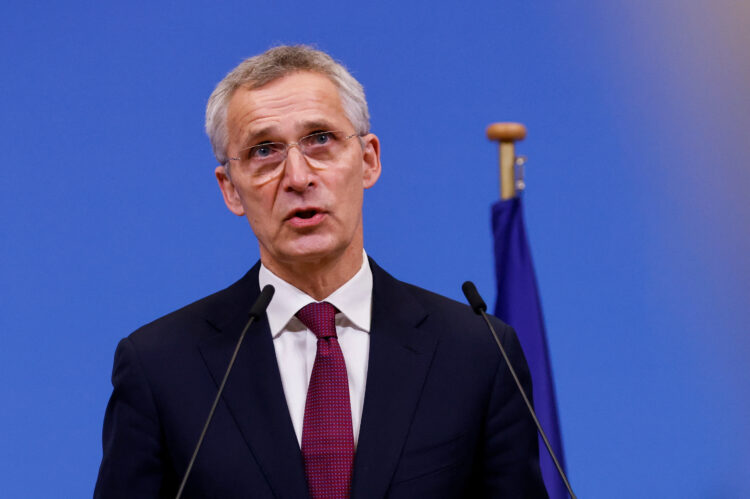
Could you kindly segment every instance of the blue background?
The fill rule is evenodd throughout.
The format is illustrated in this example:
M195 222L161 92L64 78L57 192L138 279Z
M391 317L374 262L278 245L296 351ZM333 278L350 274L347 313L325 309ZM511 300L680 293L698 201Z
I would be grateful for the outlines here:
M226 211L213 177L214 160L202 127L205 101L216 83L239 61L278 43L313 43L343 61L366 87L374 131L382 139L383 176L365 198L365 244L369 253L396 276L458 299L463 280L474 279L489 304L495 300L488 206L497 199L496 147L485 138L484 127L493 121L522 121L530 132L517 151L528 156L526 212L546 319L571 483L580 497L750 497L750 383L748 375L750 300L750 169L750 57L750 4L732 1L617 1L435 3L431 2L127 2L29 2L0 11L0 151L5 178L0 184L0 333L0 425L0 497L83 497L91 495L101 455L100 432L116 341L140 325L233 282L259 257L247 223Z

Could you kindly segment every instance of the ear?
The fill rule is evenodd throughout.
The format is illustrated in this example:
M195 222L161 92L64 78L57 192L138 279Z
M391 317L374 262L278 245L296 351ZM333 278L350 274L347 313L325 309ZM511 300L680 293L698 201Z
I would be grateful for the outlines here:
M236 215L241 216L245 214L244 206L243 206L239 195L225 167L220 165L215 168L215 174L220 188L222 192L225 203L229 210Z
M368 189L374 185L379 178L381 173L380 148L379 140L377 136L373 134L368 134L362 138L364 144L363 149L363 188Z

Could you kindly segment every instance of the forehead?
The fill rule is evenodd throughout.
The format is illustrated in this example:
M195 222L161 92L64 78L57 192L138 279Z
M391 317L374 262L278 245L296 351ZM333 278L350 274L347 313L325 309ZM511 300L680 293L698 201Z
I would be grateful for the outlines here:
M241 88L237 89L230 100L227 112L227 124L230 144L244 143L262 135L278 137L285 134L298 134L312 131L310 127L349 130L351 125L345 114L337 86L327 77L314 72L295 72L255 89Z

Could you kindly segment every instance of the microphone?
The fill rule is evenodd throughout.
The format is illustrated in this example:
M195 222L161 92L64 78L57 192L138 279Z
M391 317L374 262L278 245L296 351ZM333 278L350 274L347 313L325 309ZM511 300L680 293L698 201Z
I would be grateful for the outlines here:
M487 306L481 297L474 284L470 281L465 281L462 286L462 290L469 304L475 313L482 316L490 330L494 339L498 346L508 368L535 424L538 431L541 436L550 455L572 499L577 499L561 466L560 465L556 456L552 449L547 437L540 424L533 408L508 357L506 352L499 339L496 332L489 319L486 313Z
M266 285L263 289L248 313L249 319L260 319L268 306L275 292L275 288L271 285ZM244 333L247 329L247 325L243 332ZM249 320L248 325L251 323Z
M462 286L462 290L473 311L478 315L487 310L487 306L479 294L474 284L470 281L465 281ZM491 325L490 327L494 335L494 330ZM496 334L495 337L497 339Z
M249 318L238 340L212 406L197 443L177 493L176 499L180 499L202 443L219 401L227 380L247 331L253 322L262 317L272 298L275 290L272 285L266 285L252 306L249 312Z

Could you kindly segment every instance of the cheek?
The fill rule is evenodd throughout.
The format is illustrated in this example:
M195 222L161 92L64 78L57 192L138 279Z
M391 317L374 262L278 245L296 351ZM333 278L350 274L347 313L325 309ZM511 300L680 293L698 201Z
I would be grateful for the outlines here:
M346 211L350 218L360 218L364 191L362 185L362 175L353 175L346 183L345 185L341 186L342 193L339 199L344 205Z
M241 197L241 201L246 213L247 218L253 227L259 226L260 224L267 223L271 220L273 209L274 193L271 189L251 190L244 190Z
M272 207L275 196L277 182L270 183L270 182L261 186L244 186L242 193L243 201L246 207L252 207L261 211L270 209Z

